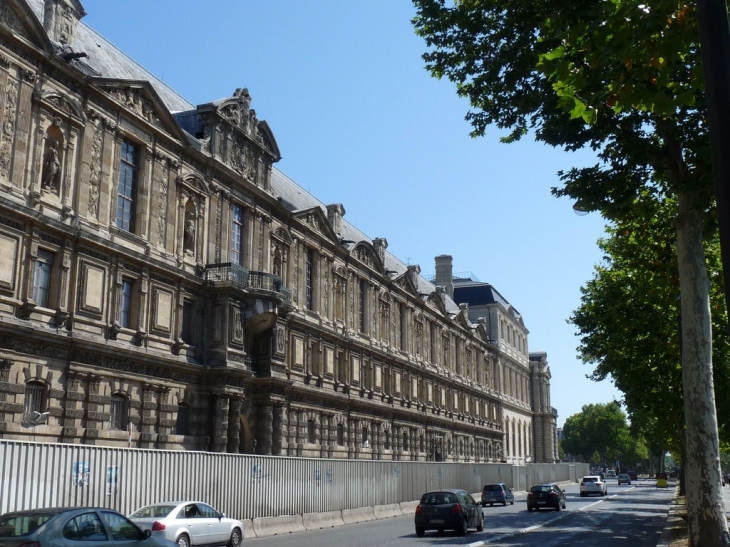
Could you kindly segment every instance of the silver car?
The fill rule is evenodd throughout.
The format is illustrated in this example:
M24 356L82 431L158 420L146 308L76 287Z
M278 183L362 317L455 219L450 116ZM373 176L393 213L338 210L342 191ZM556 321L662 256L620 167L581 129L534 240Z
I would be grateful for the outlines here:
M82 508L56 507L10 512L0 516L0 544L4 547L18 547L22 545L40 547L76 547L80 545L93 545L99 547L123 546L128 547L176 547L173 543L159 537L152 537L149 531L144 531L124 516L113 510L102 508Z
M178 547L198 547L208 545L226 545L230 547L239 547L243 538L243 523L239 520L228 518L222 513L205 503L197 501L176 501L159 503L145 506L137 510L128 517L142 529L151 531L152 536L163 538L176 543Z

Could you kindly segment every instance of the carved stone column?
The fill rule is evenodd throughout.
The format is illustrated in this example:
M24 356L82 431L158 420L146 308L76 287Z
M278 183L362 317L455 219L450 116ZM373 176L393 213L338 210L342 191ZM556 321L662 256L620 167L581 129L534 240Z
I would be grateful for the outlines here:
M264 455L272 455L273 433L273 409L274 405L269 401L260 401L257 417L257 428L258 434L257 453Z
M213 429L210 450L214 452L223 452L227 449L228 441L228 426L229 404L229 396L224 394L214 395L215 399L215 411Z
M226 452L230 453L236 453L240 444L241 412L242 400L238 397L231 397L230 399L228 411L228 421L227 438L228 440Z
M283 404L275 404L273 408L273 434L272 455L281 455L287 452L289 431L287 415Z

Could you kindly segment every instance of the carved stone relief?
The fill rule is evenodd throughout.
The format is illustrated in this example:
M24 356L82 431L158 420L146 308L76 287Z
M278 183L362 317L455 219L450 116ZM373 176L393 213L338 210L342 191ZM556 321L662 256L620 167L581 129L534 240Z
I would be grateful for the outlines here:
M17 105L19 94L19 85L17 80L9 77L5 89L5 106L3 114L4 121L0 138L0 177L8 180L11 161L12 143L16 128L17 110Z
M97 123L95 132L92 138L92 143L90 164L88 208L88 216L98 220L100 188L102 172L102 153L103 131L103 123Z

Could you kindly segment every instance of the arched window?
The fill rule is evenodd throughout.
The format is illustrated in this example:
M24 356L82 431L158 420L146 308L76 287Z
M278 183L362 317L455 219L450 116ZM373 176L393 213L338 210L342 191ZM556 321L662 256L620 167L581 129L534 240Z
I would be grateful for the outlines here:
M119 430L126 430L127 426L127 397L121 394L113 394L111 398L110 417L110 421L109 423L110 429Z
M403 435L403 449L404 451L408 451L409 449L409 445L408 432L404 432Z
M383 431L383 437L384 449L386 450L390 450L390 431L386 429L386 430Z

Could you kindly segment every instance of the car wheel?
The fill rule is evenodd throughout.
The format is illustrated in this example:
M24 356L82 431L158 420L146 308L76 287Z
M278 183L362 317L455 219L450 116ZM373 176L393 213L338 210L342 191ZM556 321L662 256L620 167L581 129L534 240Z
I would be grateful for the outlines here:
M191 545L189 537L185 534L182 534L177 538L176 543L178 547L191 547Z
M422 527L416 527L415 530L417 536L419 537L423 537L425 534L425 529Z
M228 543L228 547L240 547L242 539L242 535L241 531L236 527L232 532Z
M528 506L527 508L528 512L532 512L533 510L533 508Z
M476 531L479 532L483 532L484 530L484 521L483 517L481 518L479 518L478 523L476 527Z
M481 506L484 507L486 507L487 503L486 505L486 502L481 502Z
M462 521L460 528L457 531L458 535L465 536L468 532L468 523L466 518L465 517Z
M561 506L559 501L558 503L555 507L555 511L558 512L561 510Z
M504 506L508 505L507 504L507 501L506 500L501 504Z
M514 505L514 500L513 500L509 503L512 505Z
M564 509L566 509L566 504L567 503L563 502L562 507Z

